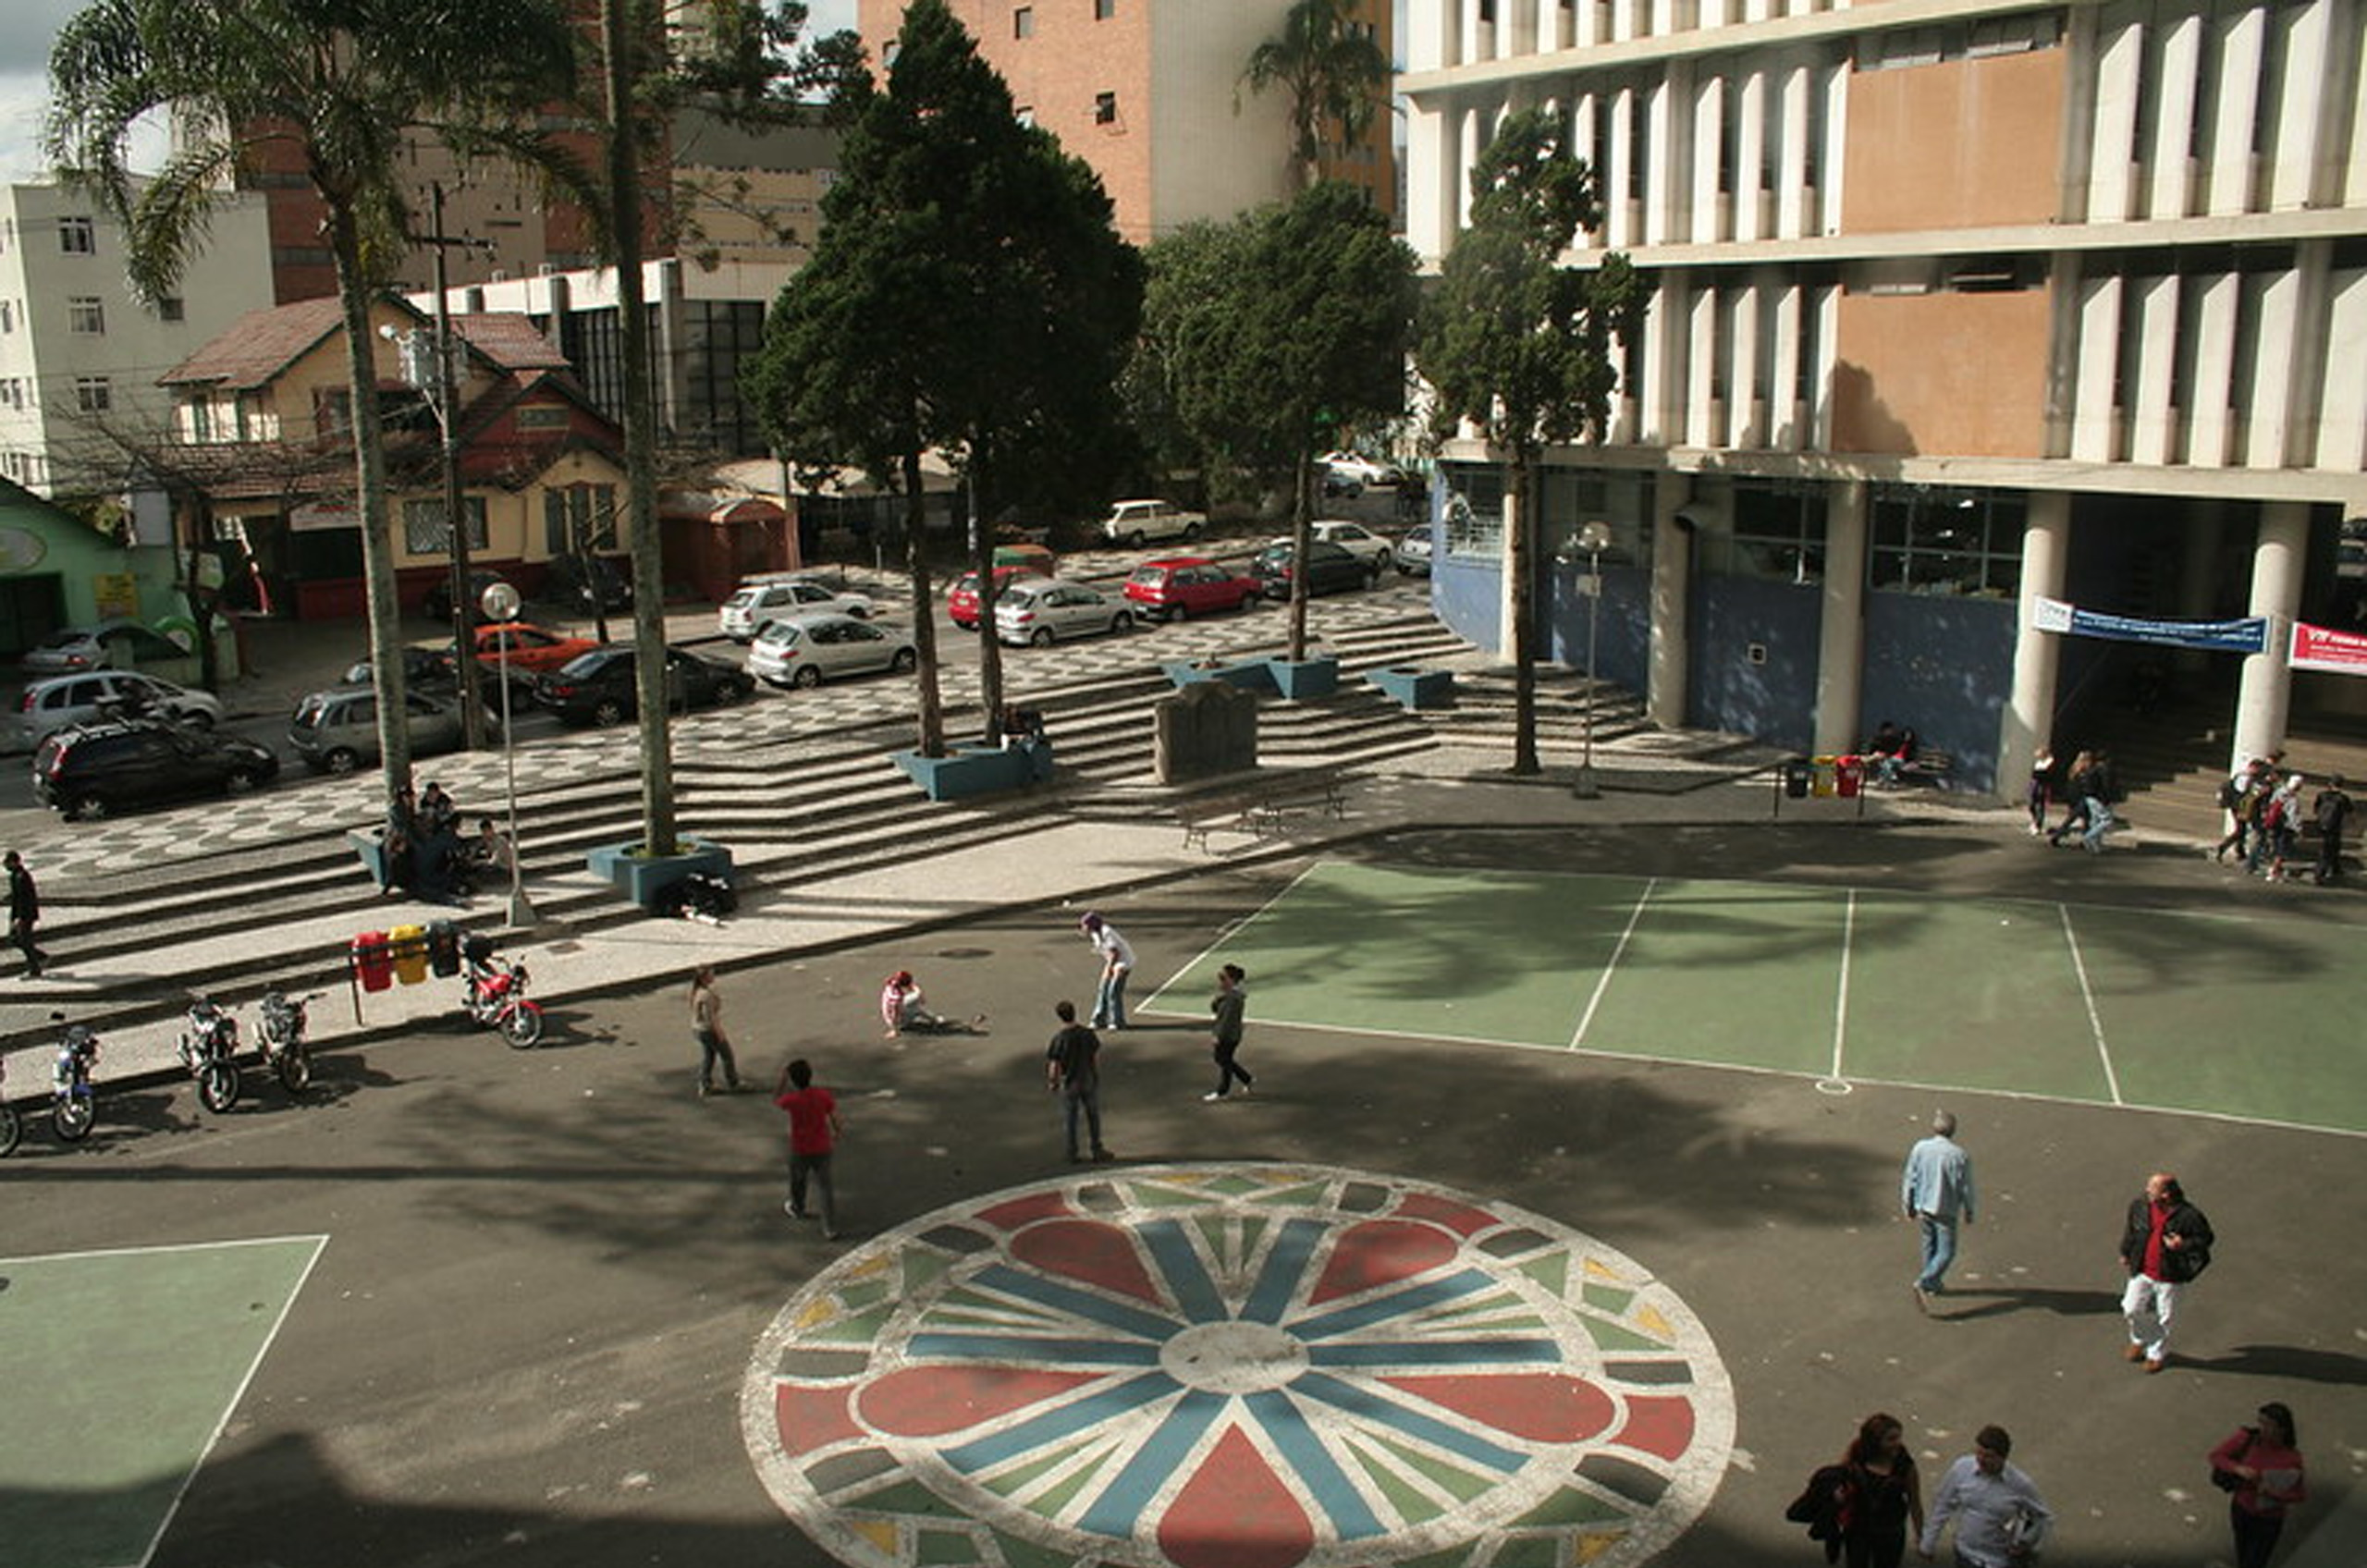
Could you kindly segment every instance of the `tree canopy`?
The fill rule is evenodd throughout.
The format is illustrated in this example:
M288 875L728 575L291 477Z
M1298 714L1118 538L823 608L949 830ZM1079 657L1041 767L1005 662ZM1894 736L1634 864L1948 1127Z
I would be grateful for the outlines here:
M1279 87L1286 95L1292 153L1306 187L1318 182L1326 127L1336 129L1340 146L1352 146L1363 141L1380 109L1392 66L1371 30L1355 17L1355 0L1295 0L1284 15L1281 31L1253 49L1240 81L1254 93Z

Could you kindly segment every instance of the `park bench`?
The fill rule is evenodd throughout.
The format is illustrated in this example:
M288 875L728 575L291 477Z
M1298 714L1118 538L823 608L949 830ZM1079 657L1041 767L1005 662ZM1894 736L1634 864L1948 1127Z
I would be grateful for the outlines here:
M1298 778L1251 790L1216 793L1184 802L1175 813L1184 831L1184 847L1209 850L1208 833L1217 828L1244 832L1260 840L1282 835L1293 811L1308 808L1343 821L1346 802L1343 788L1335 776L1316 778Z

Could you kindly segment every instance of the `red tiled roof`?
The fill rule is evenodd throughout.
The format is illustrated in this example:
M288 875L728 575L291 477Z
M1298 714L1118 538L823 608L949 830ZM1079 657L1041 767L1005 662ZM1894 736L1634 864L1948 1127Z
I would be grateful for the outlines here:
M452 319L453 328L470 346L507 372L569 369L569 361L533 325L527 315L514 312L456 315Z
M291 363L340 328L343 316L338 300L325 298L250 312L159 380L165 386L209 384L235 391L266 386ZM454 316L455 333L498 372L565 369L568 361L524 314L505 312ZM427 318L405 301L389 295L386 300L423 324Z

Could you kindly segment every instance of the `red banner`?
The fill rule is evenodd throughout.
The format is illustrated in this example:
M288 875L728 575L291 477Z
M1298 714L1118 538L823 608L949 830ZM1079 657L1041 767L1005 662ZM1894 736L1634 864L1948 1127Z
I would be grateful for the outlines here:
M2293 629L2288 663L2292 668L2354 675L2367 675L2367 635L2296 622Z

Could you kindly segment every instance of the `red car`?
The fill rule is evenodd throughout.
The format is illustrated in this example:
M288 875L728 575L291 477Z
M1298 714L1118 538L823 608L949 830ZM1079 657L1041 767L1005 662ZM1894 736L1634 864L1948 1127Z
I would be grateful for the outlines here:
M979 601L977 573L971 571L963 574L951 584L947 596L948 614L956 625L965 631L975 630L979 620ZM995 567L995 580L998 598L1015 578L1036 575L1032 568L1015 565Z
M1146 615L1182 619L1190 616L1238 610L1259 597L1260 586L1254 579L1201 557L1178 557L1148 561L1136 568L1123 586L1124 596Z

